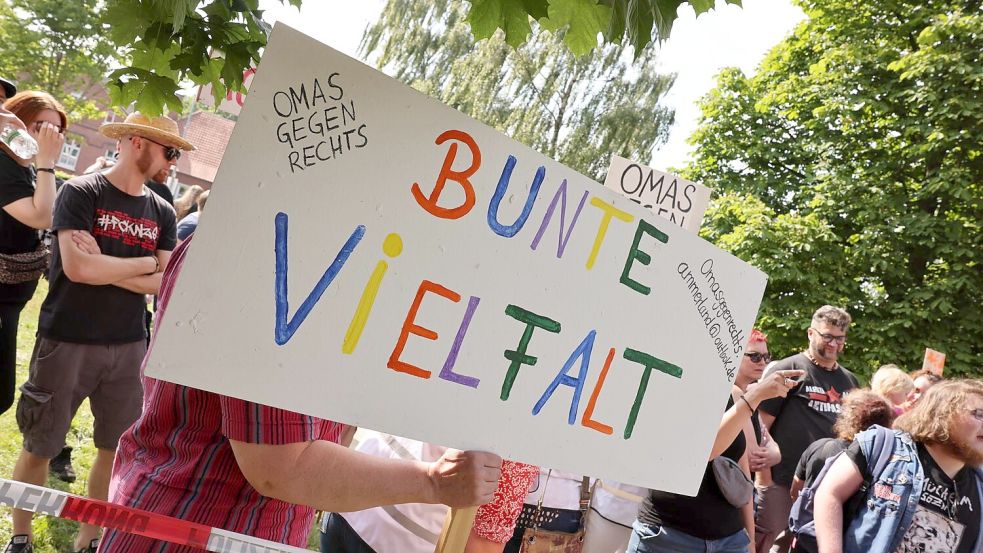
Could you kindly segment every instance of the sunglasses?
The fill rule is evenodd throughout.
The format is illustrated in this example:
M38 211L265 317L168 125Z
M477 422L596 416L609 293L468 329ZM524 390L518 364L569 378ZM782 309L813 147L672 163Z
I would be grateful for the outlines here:
M169 161L175 160L180 158L182 153L180 149L176 147L166 145L148 138L141 136L140 138L148 141L163 147L164 149L164 155L166 160Z
M44 121L38 120L40 121L35 121L33 125L35 132L40 132L43 127L46 123L54 127L59 134L63 131L63 127L57 124L49 123L51 122Z
M747 357L754 363L758 363L763 362L767 363L771 361L772 357L766 353L750 352L743 354Z

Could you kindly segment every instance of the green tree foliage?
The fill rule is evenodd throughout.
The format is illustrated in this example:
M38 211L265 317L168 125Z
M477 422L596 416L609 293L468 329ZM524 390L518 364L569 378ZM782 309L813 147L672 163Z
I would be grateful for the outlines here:
M516 50L507 44L501 31L475 45L468 30L466 5L459 0L389 0L378 22L369 28L362 44L363 52L376 59L379 66L410 85L593 178L602 181L612 153L635 159L647 158L655 144L665 140L674 112L657 104L672 84L674 77L657 73L653 47L644 49L633 64L620 45L608 45L578 59L563 44L564 32L540 32Z
M181 81L188 80L200 85L212 84L216 105L228 90L243 91L242 74L254 62L258 63L269 29L263 21L258 0L107 0L106 20L110 38L129 56L129 65L112 73L110 91L115 104L125 106L135 102L137 109L149 114L158 114L167 109L180 110L181 102L176 95ZM469 42L493 37L500 28L506 43L515 48L530 40L541 40L540 33L560 33L567 48L576 55L583 55L598 48L598 36L606 52L611 44L621 47L630 43L639 56L652 40L667 38L680 6L689 3L698 15L712 8L715 0L470 0L465 10L470 31L465 36ZM279 0L299 8L303 0ZM434 11L435 16L458 18L458 14L444 14ZM724 0L729 4L740 5L740 0Z
M93 100L92 95L100 90L100 83L116 60L116 47L102 35L102 2L95 0L76 0L68 3L63 0L0 0L0 74L17 81L19 90L41 90L51 94L64 104L72 120L102 116L102 111Z
M105 18L111 40L126 52L130 65L114 71L110 76L109 90L114 103L123 107L135 102L136 109L147 114L159 114L166 109L180 111L182 103L176 94L182 81L189 80L198 85L211 84L216 103L230 90L244 92L242 81L243 72L253 63L259 63L261 49L266 45L268 26L262 21L259 0L213 0L206 2L199 0L109 0ZM288 0L299 8L301 0Z
M563 41L574 55L583 55L598 47L598 35L602 35L605 43L620 44L627 41L640 53L653 39L662 40L668 37L680 6L688 3L698 15L714 8L714 0L471 0L468 20L476 39L490 38L499 29L504 32L506 43L519 48L535 31L529 20L537 21L542 29L550 31L565 29ZM726 0L728 4L741 5L741 0Z
M885 362L918 369L925 346L948 353L947 372L983 376L983 315L983 269L981 265L983 206L983 62L983 19L978 0L860 2L853 0L800 0L809 18L770 53L752 79L733 69L722 72L716 88L701 101L702 121L692 140L698 149L686 176L715 187L721 194L709 210L704 235L765 271L771 277L759 318L777 354L788 354L805 346L805 329L813 309L827 302L847 307L855 317L845 361L865 374Z

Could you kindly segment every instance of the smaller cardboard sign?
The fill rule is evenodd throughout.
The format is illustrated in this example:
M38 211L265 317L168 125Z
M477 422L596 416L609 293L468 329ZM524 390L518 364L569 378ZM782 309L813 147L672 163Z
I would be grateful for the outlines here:
M946 356L946 354L926 347L922 369L927 370L941 377L943 373Z
M697 234L701 226L703 216L710 199L710 189L702 185L685 180L678 176L660 171L613 154L604 186L618 192L676 225Z

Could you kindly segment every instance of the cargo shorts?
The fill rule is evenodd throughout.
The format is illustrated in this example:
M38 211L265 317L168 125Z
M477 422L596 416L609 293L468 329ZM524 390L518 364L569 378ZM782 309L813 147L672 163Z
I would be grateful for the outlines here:
M140 372L141 364L146 351L146 341L106 345L80 344L59 341L37 337L30 364L29 378L20 388L21 392L16 411L16 418L23 437L23 448L36 456L50 459L56 456L62 449L73 418L84 399L89 398L91 411L94 417L94 444L99 449L115 451L120 436L141 414L143 390Z

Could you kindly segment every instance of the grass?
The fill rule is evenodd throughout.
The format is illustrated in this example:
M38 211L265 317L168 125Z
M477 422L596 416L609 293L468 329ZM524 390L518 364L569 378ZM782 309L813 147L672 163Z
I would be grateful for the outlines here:
M73 446L73 463L78 474L76 482L71 484L49 477L45 486L79 495L85 495L88 472L95 454L92 438L93 419L86 400L74 420L66 440L67 445ZM17 371L18 386L27 379L29 363L35 340L40 305L47 292L47 281L42 279L35 295L21 314L18 332ZM70 551L78 523L50 517L40 516L34 519L35 547L39 553L52 553ZM21 448L21 436L15 419L16 399L14 406L0 417L0 475L9 479ZM0 521L0 543L6 544L11 534L10 508L1 507L3 515Z
M73 447L73 464L78 475L76 482L68 484L50 476L44 486L82 496L86 495L86 486L89 470L96 453L92 440L93 419L87 399L80 408L73 421L66 443ZM17 371L17 386L27 380L29 363L35 340L40 306L47 292L47 281L42 279L35 295L21 314L18 332ZM33 524L35 550L39 553L59 553L71 551L78 524L68 520L44 516L35 516ZM16 399L14 406L0 417L0 477L9 478L21 449L21 435L15 419ZM8 542L12 533L10 509L0 505L0 548ZM318 536L316 529L312 529L309 545L311 549L317 550Z

